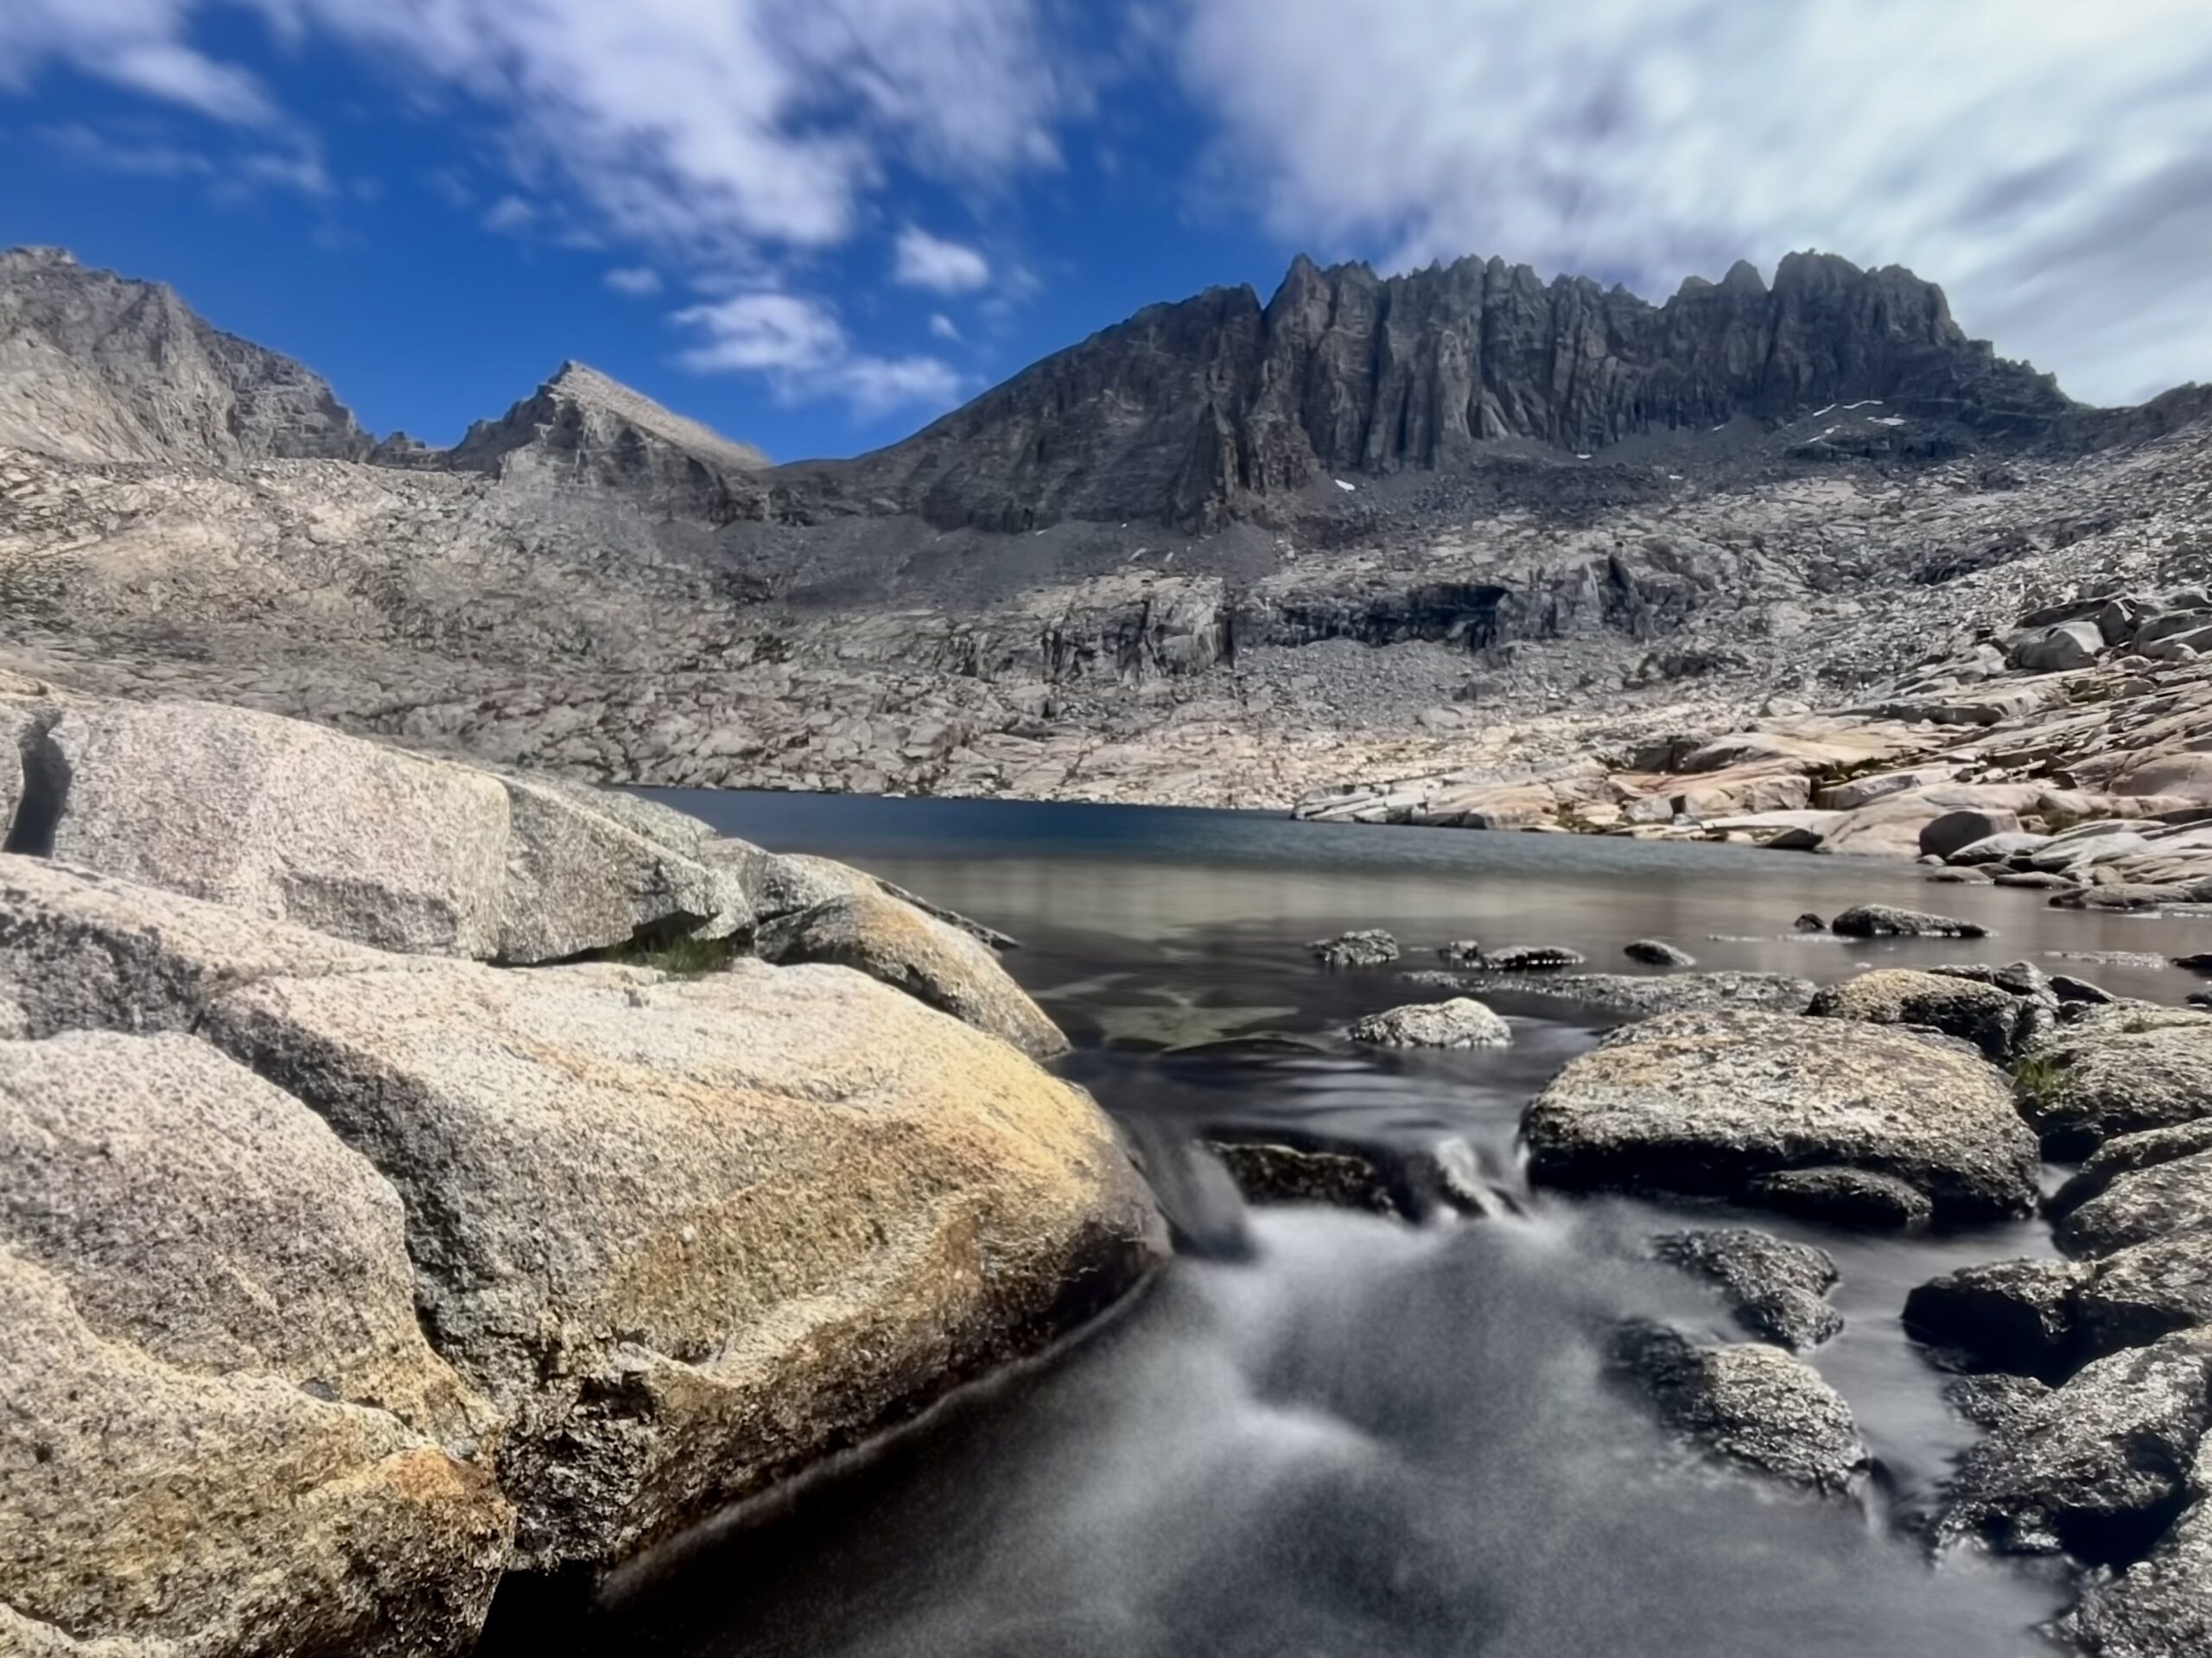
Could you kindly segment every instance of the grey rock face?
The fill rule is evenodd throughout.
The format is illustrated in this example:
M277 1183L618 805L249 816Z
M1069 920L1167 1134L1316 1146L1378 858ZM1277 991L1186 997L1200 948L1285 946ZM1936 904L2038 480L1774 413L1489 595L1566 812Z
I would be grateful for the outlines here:
M967 933L881 893L833 899L769 921L756 932L753 946L762 959L783 963L820 962L855 969L1041 1059L1066 1051L1067 1039L1019 986L988 948Z
M2033 1049L2034 1075L2024 1086L2023 1110L2052 1157L2083 1157L2108 1139L2191 1123L2212 1114L2212 1026L2197 1014L2141 1014L2116 1007L2100 1011L2117 1017L2082 1020L2059 1030Z
M1975 939L1987 936L1985 929L1978 924L1884 905L1854 905L1836 916L1829 924L1831 931L1840 936L1854 937L1899 937Z
M1841 1165L1901 1180L1927 1197L1938 1218L1970 1219L2027 1212L2034 1204L2037 1159L2033 1140L2014 1110L2004 1075L1977 1058L1894 1032L1751 1011L1674 1013L1627 1027L1569 1064L1532 1103L1522 1121L1532 1178L1564 1186L1656 1190L1751 1197L1761 1176Z
M1755 1336L1802 1350L1829 1339L1842 1328L1842 1318L1828 1303L1826 1294L1839 1277L1834 1261L1822 1250L1748 1229L1725 1229L1660 1235L1650 1242L1658 1258L1713 1283L1729 1302L1738 1321Z
M1970 1041L1993 1063L2005 1063L2050 1022L2050 1013L2034 1001L1995 986L1936 974L1901 969L1878 969L1821 988L1808 1010L1815 1016L1862 1021L1869 1024L1919 1026Z
M2076 1255L2102 1255L2161 1237L2212 1229L2212 1151L2157 1163L2113 1178L2103 1191L2069 1206L2055 1229L2061 1247Z
M1459 1048L1506 1045L1512 1040L1510 1025L1489 1007L1472 997L1458 997L1443 1002L1413 1004L1362 1017L1350 1029L1352 1040L1376 1045L1404 1047Z
M1618 1331L1613 1348L1614 1363L1648 1392L1668 1424L1734 1461L1788 1482L1838 1492L1848 1488L1867 1465L1868 1457L1847 1404L1813 1369L1776 1347L1756 1344L1701 1347L1665 1327L1637 1323Z
M1527 267L1473 258L1383 280L1362 264L1321 270L1300 257L1264 308L1250 289L1214 289L1180 303L1156 306L1039 364L879 457L866 469L870 486L918 502L932 521L1024 529L1059 518L1155 518L1207 527L1313 480L1443 467L1487 440L1519 436L1584 452L1655 429L1705 429L1740 414L1772 419L1854 399L1880 398L1900 414L1980 421L1993 434L2047 430L2069 406L2049 381L1968 341L1951 321L1941 292L1895 266L1868 273L1830 255L1792 254L1781 262L1771 289L1745 264L1718 284L1694 279L1662 307L1570 276L1546 285Z
M321 379L292 360L208 326L167 288L85 269L58 249L0 250L0 444L88 459L232 463L289 457L364 458L372 442Z

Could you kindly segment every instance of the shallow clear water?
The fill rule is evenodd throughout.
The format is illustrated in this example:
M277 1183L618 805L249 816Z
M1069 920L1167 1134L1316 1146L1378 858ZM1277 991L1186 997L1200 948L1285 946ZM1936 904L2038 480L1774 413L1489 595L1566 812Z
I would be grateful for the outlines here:
M1942 1401L1942 1378L1904 1337L1896 1317L1910 1286L1964 1261L2049 1249L2036 1224L1918 1241L1871 1238L1763 1216L1756 1223L1819 1242L1837 1257L1845 1332L1811 1356L1852 1403L1880 1468L1860 1500L1803 1496L1718 1467L1675 1443L1605 1375L1599 1352L1611 1321L1637 1312L1729 1337L1726 1314L1699 1286L1642 1259L1652 1229L1732 1218L1726 1210L1532 1196L1527 1218L1422 1229L1329 1211L1267 1210L1254 1219L1247 1260L1179 1259L1148 1293L1048 1366L966 1394L910 1432L629 1579L593 1617L564 1622L552 1646L583 1652L690 1655L2015 1655L2047 1649L2032 1632L2062 1591L2017 1567L1961 1556L1931 1564L1905 1528L1972 1430ZM2201 949L2191 924L2051 912L2036 893L1927 884L1909 867L1595 839L1306 825L1254 814L681 792L664 797L765 845L847 857L1020 937L1008 964L1079 1044L1064 1068L1150 1141L1207 1126L1316 1129L1387 1146L1464 1135L1506 1171L1522 1105L1603 1023L1545 1001L1494 999L1516 1025L1512 1048L1468 1053L1375 1053L1342 1039L1351 1019L1421 995L1395 980L1446 939L1569 945L1612 971L1628 939L1664 936L1713 966L1838 978L1869 965L2028 957L2129 994L2179 1001L2187 975L2052 959L2046 952ZM1996 940L1852 944L1792 932L1794 917L1870 899L1980 919ZM1305 941L1357 925L1389 928L1408 948L1397 967L1329 973L1306 957Z

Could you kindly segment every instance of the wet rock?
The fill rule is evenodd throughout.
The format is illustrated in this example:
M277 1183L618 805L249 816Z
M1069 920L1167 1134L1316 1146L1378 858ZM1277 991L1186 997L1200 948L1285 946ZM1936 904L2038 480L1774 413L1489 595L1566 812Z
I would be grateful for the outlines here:
M1381 965L1399 959L1400 949L1395 938L1384 930L1351 930L1332 939L1316 941L1308 947L1313 956L1332 968Z
M2054 1231L2060 1247L2076 1255L2101 1256L2163 1237L2212 1229L2212 1151L2205 1151L2109 1175L2101 1191L2066 1204Z
M1988 1372L1958 1376L1945 1384L1944 1397L1966 1419L1986 1429L1994 1429L2038 1403L2051 1392L2050 1385L2034 1377L1999 1372Z
M1657 976L1614 974L1543 974L1491 975L1482 981L1486 993L1540 996L1569 1002L1624 1019L1639 1019L1666 1013L1717 1007L1739 1007L1796 1013L1802 1011L1816 989L1811 981L1779 974L1712 970Z
M1834 918L1829 929L1840 936L1853 937L1916 937L1981 938L1987 936L1986 929L1975 923L1883 905L1860 905L1847 910Z
M1734 1461L1783 1480L1826 1490L1846 1490L1866 1467L1869 1458L1847 1406L1815 1369L1776 1347L1754 1343L1702 1347L1664 1326L1638 1322L1618 1331L1611 1347L1614 1364L1647 1391L1667 1424Z
M2030 1051L2021 1074L2022 1112L2042 1138L2047 1154L2062 1160L2082 1158L2111 1138L2195 1121L2212 1114L2212 1026L2202 1014L2140 1013L2116 1007L2092 1010L2093 1016L2062 1028Z
M1913 1231L1927 1227L1933 1217L1933 1205L1926 1193L1901 1179L1858 1168L1824 1166L1785 1171L1758 1177L1746 1187L1746 1197L1759 1206L1838 1224L1881 1230Z
M1971 1042L1993 1063L2004 1063L2052 1023L2050 1010L1999 987L1955 977L1904 969L1877 969L1823 988L1815 995L1808 1011L1816 1017L1859 1020L1868 1024L1916 1026L1935 1030Z
M1629 959L1648 965L1689 969L1696 964L1694 957L1674 944L1657 939L1640 939L1624 946L1624 953Z
M1559 970L1584 964L1585 957L1573 950L1556 946L1517 946L1483 953L1474 964L1485 971L1503 973Z
M1939 1220L1969 1220L2024 1213L2033 1206L2037 1161L2033 1140L2015 1112L2003 1074L1967 1055L1878 1028L1762 1013L1718 1011L1670 1014L1627 1027L1569 1064L1532 1103L1522 1121L1532 1178L1552 1185L1747 1197L1762 1175L1841 1165L1896 1178L1924 1195Z
M2212 1434L2202 1438L2187 1489L2190 1504L2146 1556L2113 1577L2092 1579L2079 1603L2060 1626L2099 1658L2191 1658L2212 1649Z
M1352 1040L1378 1045L1405 1047L1458 1048L1505 1045L1512 1040L1509 1024L1481 1001L1471 997L1459 997L1441 1002L1409 1005L1365 1016L1351 1026Z
M1754 1335L1801 1351L1831 1338L1842 1326L1842 1318L1827 1301L1827 1292L1839 1277L1834 1261L1822 1250L1750 1229L1735 1228L1664 1234L1650 1240L1657 1258L1715 1285L1730 1304L1738 1322Z
M2081 1263L2042 1260L2017 1260L1977 1264L1949 1273L1916 1286L1907 1298L1903 1317L1906 1327L1917 1339L1966 1355L1973 1363L2023 1375L2062 1377L2069 1369L2078 1344L2076 1296L2093 1274Z
M1828 923L1816 913L1808 912L1801 913L1793 923L1795 931L1801 932L1821 932L1828 931Z
M2140 1558L2167 1528L2185 1502L2190 1471L2207 1422L2208 1348L2195 1337L2176 1337L2145 1349L2113 1355L2090 1363L2045 1399L2011 1417L1965 1455L1948 1485L1937 1535L1947 1540L1978 1540L2012 1553L2069 1553L2095 1565Z
M961 930L880 893L836 899L765 923L754 934L753 949L762 959L784 964L814 962L852 968L1007 1042L1034 1058L1052 1058L1068 1050L1067 1039L984 944Z
M1479 961L1483 953L1479 941L1471 938L1464 938L1451 941L1440 947L1437 953L1441 959L1456 963L1473 963Z
M1391 1216L1402 1215L1402 1206L1389 1174L1374 1159L1344 1149L1325 1150L1266 1141L1209 1140L1206 1147L1223 1162L1241 1194L1251 1204L1313 1204Z
M2212 1151L2212 1117L2166 1128L2120 1136L2106 1141L2048 1201L2045 1210L2056 1220L2106 1191L2120 1176L2179 1159Z

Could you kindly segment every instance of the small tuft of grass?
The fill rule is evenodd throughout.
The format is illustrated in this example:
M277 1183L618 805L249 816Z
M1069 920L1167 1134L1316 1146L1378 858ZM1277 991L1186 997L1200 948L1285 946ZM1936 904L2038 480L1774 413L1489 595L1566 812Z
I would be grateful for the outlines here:
M2016 1092L2030 1097L2039 1097L2056 1083L2062 1074L2061 1068L2042 1055L2028 1054L2016 1060L2011 1069Z
M675 978L698 978L720 970L744 952L734 937L708 940L680 936L672 937L640 937L596 953L593 959L654 969Z

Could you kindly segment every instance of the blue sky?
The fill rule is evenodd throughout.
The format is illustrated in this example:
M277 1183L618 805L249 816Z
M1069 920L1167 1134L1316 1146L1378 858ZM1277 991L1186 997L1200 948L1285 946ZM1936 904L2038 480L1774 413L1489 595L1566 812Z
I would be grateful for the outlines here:
M784 460L888 442L995 379L1150 301L1243 281L1268 293L1294 250L1398 267L1475 251L1594 275L1662 298L1685 276L1814 245L1944 282L1962 321L2095 401L2127 401L2212 369L2212 7L2156 0L2074 3L1811 0L1777 9L1713 0L5 0L0 6L0 243L60 243L87 262L168 282L213 321L305 359L373 427L448 442L575 356Z

